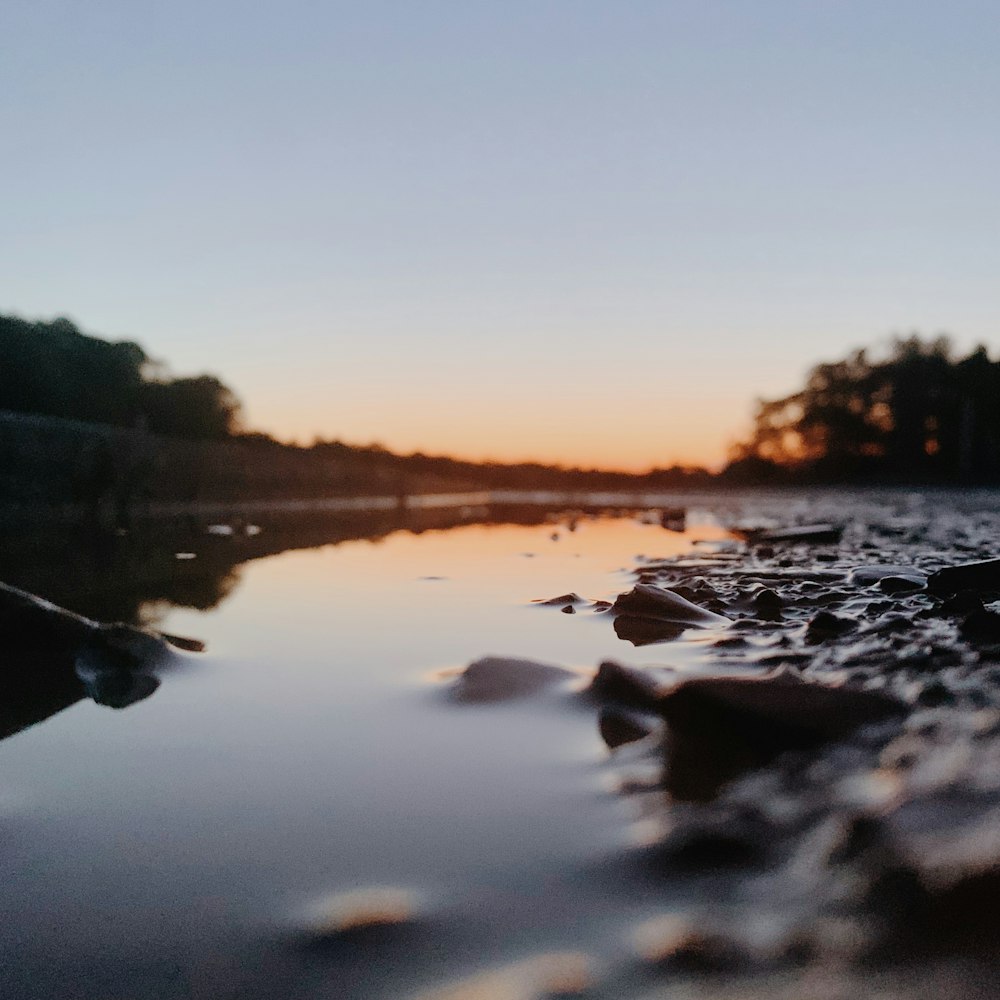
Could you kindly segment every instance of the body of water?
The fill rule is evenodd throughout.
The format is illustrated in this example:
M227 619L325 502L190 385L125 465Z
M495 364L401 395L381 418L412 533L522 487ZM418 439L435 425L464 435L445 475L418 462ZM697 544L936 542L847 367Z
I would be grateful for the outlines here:
M121 1000L152 997L371 998L410 996L460 977L533 960L540 953L582 953L590 968L613 969L629 950L628 927L672 904L661 885L644 878L628 860L642 833L634 808L615 791L620 780L581 689L605 657L698 670L698 643L636 648L616 637L611 620L584 603L573 614L531 602L575 591L590 601L611 599L632 587L635 558L685 554L696 541L727 537L711 517L693 514L684 531L666 531L655 517L564 514L533 524L461 524L440 530L377 530L377 538L310 535L303 547L261 555L269 531L237 524L232 535L190 527L184 540L79 542L82 573L38 556L6 563L8 578L96 618L130 617L206 641L206 653L179 653L159 674L159 689L126 709L113 710L84 697L0 742L0 958L4 997ZM485 655L527 658L568 668L580 677L537 697L489 704L458 703L451 696L455 672Z

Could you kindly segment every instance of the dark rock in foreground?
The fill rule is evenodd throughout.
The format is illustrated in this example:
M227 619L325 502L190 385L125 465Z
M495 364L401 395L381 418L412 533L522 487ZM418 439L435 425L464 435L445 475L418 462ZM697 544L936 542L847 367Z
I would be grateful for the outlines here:
M741 774L767 764L784 751L809 749L843 738L867 724L904 716L908 710L902 702L878 692L804 682L797 676L782 671L759 677L709 677L686 680L659 700L659 706L669 730L666 770L666 787L677 800L710 801L724 784Z
M676 675L667 668L659 668L656 672L631 667L609 660L601 663L589 689L592 696L600 702L610 702L654 712L658 712L661 699L676 683Z
M940 594L952 594L962 590L1000 590L1000 558L944 568L934 573L928 578L927 586L930 591Z
M821 611L808 624L806 635L807 643L818 643L850 633L858 628L858 622L850 618L825 611Z
M124 708L153 694L160 682L147 671L168 657L170 646L198 652L205 647L199 642L118 623L102 624L69 611L25 591L0 583L0 739L45 719L86 696L107 707Z
M620 746L640 740L651 734L657 728L656 721L632 711L612 706L601 708L598 720L599 731L602 738L610 749L615 749Z

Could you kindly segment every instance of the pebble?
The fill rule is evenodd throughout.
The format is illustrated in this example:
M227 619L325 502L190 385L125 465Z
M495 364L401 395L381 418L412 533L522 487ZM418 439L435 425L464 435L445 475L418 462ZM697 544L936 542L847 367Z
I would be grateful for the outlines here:
M627 593L618 596L611 609L614 614L625 614L637 617L654 618L674 623L697 627L708 627L730 624L728 618L698 606L671 590L656 586L640 583Z

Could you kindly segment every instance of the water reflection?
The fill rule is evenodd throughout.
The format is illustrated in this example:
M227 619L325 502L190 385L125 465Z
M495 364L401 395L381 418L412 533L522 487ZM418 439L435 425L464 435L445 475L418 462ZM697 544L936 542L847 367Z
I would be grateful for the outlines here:
M326 996L357 1000L402 996L494 961L502 967L539 945L562 948L547 929L571 924L578 913L599 922L612 902L573 877L573 865L618 836L621 804L594 793L593 780L604 753L589 706L557 696L457 709L451 700L430 695L420 676L494 653L570 666L569 683L622 644L605 618L577 599L577 615L530 603L579 589L589 604L629 585L608 576L639 552L681 552L691 540L664 530L655 518L643 524L564 510L506 508L502 511L436 510L256 520L262 531L208 532L209 522L176 521L121 536L88 536L57 528L34 538L8 529L0 545L0 577L96 619L151 624L207 638L211 654L157 685L157 672L109 668L93 651L8 662L1 694L5 735L79 704L1 746L0 797L29 804L0 819L10 848L0 851L0 962L10 969L11 996L39 997ZM420 902L412 918L398 923L356 891L370 886L400 887ZM303 933L288 933L287 917L303 912ZM91 702L136 708L112 715Z
M100 621L121 621L139 625L156 625L171 606L207 611L220 605L238 587L243 563L289 551L366 540L375 543L400 530L414 534L472 524L534 526L553 522L573 532L582 516L639 514L635 508L610 503L610 496L600 502L569 507L560 504L478 503L439 507L430 502L392 509L289 513L220 525L207 518L190 516L141 523L128 533L99 531L79 525L46 524L42 527L0 523L0 580L48 599L75 612ZM677 531L675 519L669 530Z
M263 524L219 524L192 517L148 523L128 533L99 531L74 525L48 525L28 531L21 525L0 525L0 579L95 622L117 621L150 629L175 607L209 611L224 602L238 586L244 563L291 550L337 545L362 539L375 543L400 530L417 535L430 530L445 530L470 524L533 526L552 523L574 533L582 517L624 513L629 509L598 504L568 509L535 504L468 504L446 507L430 503L401 508L274 517ZM90 626L71 616L47 616L27 629L23 613L15 621L9 613L0 624L6 666L0 678L0 739L10 736L88 697L98 704L119 709L149 698L161 682L127 655L93 639ZM676 626L622 618L614 623L619 636L637 645L660 642L680 634ZM681 511L665 510L661 519L670 532L683 531ZM182 639L168 637L175 646L199 648ZM654 523L661 515L647 511L644 519ZM563 603L583 600L575 595L567 595Z

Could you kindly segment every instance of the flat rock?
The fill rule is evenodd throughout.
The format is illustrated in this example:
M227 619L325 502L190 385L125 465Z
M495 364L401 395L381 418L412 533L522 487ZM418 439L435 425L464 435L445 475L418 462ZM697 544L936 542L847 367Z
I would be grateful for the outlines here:
M576 678L578 674L560 667L524 659L493 656L487 656L469 664L457 679L451 689L451 696L454 700L465 703L484 703L511 700L527 696Z

